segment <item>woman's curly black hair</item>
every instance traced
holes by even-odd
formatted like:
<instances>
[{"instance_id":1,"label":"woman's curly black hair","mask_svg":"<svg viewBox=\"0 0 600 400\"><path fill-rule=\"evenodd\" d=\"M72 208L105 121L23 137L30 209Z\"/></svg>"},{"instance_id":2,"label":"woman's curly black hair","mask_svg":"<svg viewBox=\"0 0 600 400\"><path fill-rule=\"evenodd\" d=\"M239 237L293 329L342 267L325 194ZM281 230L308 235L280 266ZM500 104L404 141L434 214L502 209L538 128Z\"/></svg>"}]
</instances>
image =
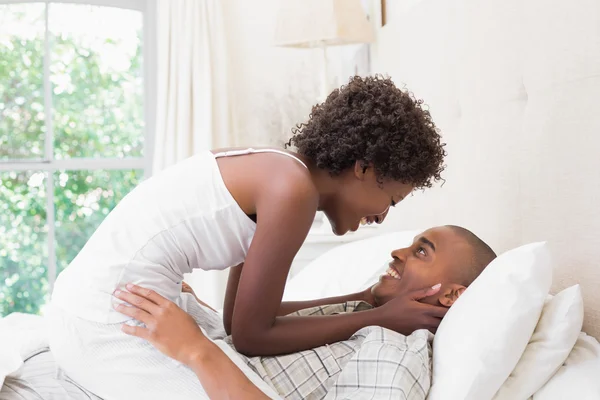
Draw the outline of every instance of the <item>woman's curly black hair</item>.
<instances>
[{"instance_id":1,"label":"woman's curly black hair","mask_svg":"<svg viewBox=\"0 0 600 400\"><path fill-rule=\"evenodd\" d=\"M293 135L285 147L293 145L297 148L298 153L312 160L318 168L327 170L333 175L338 175L343 171L353 166L357 160L373 165L380 182L385 178L412 185L416 188L430 188L433 183L442 179L441 174L445 167L443 163L446 155L445 147L428 110L422 108L423 101L415 99L412 93L397 88L389 77L377 75L370 77L353 76L347 85L333 91L323 103L313 106L309 119L306 123L298 124L292 131Z\"/></svg>"}]
</instances>

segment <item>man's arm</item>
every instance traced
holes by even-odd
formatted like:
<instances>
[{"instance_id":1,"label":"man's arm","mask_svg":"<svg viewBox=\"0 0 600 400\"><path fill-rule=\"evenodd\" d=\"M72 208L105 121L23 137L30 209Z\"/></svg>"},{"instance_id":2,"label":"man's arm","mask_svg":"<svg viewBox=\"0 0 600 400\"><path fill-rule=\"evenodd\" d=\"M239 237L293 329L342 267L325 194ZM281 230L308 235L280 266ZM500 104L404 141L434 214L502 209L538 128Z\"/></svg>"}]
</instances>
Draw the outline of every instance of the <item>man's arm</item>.
<instances>
[{"instance_id":1,"label":"man's arm","mask_svg":"<svg viewBox=\"0 0 600 400\"><path fill-rule=\"evenodd\" d=\"M131 305L115 304L116 310L143 323L143 326L122 325L122 332L148 341L164 354L190 367L195 373L210 399L240 399L263 400L269 398L260 391L222 350L205 336L193 318L175 304L153 291L133 285L127 285L129 291L118 291L113 295Z\"/></svg>"},{"instance_id":2,"label":"man's arm","mask_svg":"<svg viewBox=\"0 0 600 400\"><path fill-rule=\"evenodd\" d=\"M269 398L253 384L220 348L209 340L205 340L197 345L198 353L192 357L188 362L188 366L193 370L209 397L216 400L234 399L265 400Z\"/></svg>"}]
</instances>

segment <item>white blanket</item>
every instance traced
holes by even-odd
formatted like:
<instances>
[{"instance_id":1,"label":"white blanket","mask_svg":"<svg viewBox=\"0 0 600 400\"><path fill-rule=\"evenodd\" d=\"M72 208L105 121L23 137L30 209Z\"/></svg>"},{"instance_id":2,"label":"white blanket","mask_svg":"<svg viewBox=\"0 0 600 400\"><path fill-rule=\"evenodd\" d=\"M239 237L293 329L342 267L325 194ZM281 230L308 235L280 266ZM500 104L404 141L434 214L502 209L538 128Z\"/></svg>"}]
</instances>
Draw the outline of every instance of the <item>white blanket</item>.
<instances>
[{"instance_id":1,"label":"white blanket","mask_svg":"<svg viewBox=\"0 0 600 400\"><path fill-rule=\"evenodd\" d=\"M39 316L26 314L14 313L4 318L0 319L0 389L6 377L18 371L23 364L23 361L40 350L48 347L48 337L45 323L43 318Z\"/></svg>"},{"instance_id":2,"label":"white blanket","mask_svg":"<svg viewBox=\"0 0 600 400\"><path fill-rule=\"evenodd\" d=\"M48 349L48 334L44 317L26 314L14 313L0 320L0 390L3 385L6 377L13 376L18 376L25 360L37 353ZM231 348L221 340L214 341L232 360L256 386L273 399L279 398L275 392L253 372Z\"/></svg>"},{"instance_id":3,"label":"white blanket","mask_svg":"<svg viewBox=\"0 0 600 400\"><path fill-rule=\"evenodd\" d=\"M533 400L553 400L572 399L585 400L600 399L600 345L596 339L582 332L573 349L564 364L548 383L533 396ZM16 375L26 359L48 347L47 333L44 319L39 316L15 313L0 320L0 389L6 376ZM259 387L273 399L278 398L277 394L248 367L235 351L221 340L214 341L234 362L248 377L253 383Z\"/></svg>"}]
</instances>

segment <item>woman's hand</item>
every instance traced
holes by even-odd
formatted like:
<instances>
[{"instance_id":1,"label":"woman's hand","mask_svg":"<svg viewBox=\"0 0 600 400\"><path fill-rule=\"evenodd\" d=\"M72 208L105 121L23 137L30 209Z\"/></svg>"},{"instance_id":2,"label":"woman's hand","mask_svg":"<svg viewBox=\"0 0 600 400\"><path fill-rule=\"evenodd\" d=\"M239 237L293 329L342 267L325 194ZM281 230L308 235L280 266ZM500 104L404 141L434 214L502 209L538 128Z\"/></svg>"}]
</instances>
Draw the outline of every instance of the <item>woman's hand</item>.
<instances>
[{"instance_id":1,"label":"woman's hand","mask_svg":"<svg viewBox=\"0 0 600 400\"><path fill-rule=\"evenodd\" d=\"M192 287L184 281L182 283L182 292L185 293L189 293L191 294L198 299Z\"/></svg>"},{"instance_id":2,"label":"woman's hand","mask_svg":"<svg viewBox=\"0 0 600 400\"><path fill-rule=\"evenodd\" d=\"M432 287L412 291L391 300L377 309L382 315L382 326L405 335L409 335L416 330L423 329L427 329L434 333L448 310L446 307L432 305L419 302L419 300L437 293L440 289L441 285L436 285Z\"/></svg>"},{"instance_id":3,"label":"woman's hand","mask_svg":"<svg viewBox=\"0 0 600 400\"><path fill-rule=\"evenodd\" d=\"M184 293L188 293L192 294L195 298L197 302L215 312L217 312L215 309L198 298L193 289L190 285L185 282L182 282L182 292Z\"/></svg>"},{"instance_id":4,"label":"woman's hand","mask_svg":"<svg viewBox=\"0 0 600 400\"><path fill-rule=\"evenodd\" d=\"M193 318L175 304L153 291L128 283L127 288L129 292L116 290L114 296L130 304L130 306L123 304L114 305L116 310L145 324L146 327L131 326L123 324L122 331L130 335L142 338L148 341L164 354L178 361L188 365L196 358L208 340L197 325Z\"/></svg>"}]
</instances>

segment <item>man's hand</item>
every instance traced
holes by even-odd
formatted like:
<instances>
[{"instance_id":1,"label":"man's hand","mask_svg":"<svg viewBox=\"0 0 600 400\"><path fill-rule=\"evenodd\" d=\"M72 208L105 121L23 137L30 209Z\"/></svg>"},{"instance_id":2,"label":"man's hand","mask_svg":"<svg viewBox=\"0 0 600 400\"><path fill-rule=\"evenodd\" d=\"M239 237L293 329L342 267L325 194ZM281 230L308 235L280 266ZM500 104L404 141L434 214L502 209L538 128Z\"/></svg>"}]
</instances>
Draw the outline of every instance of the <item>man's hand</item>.
<instances>
[{"instance_id":1,"label":"man's hand","mask_svg":"<svg viewBox=\"0 0 600 400\"><path fill-rule=\"evenodd\" d=\"M114 305L116 310L145 324L145 327L125 325L122 326L122 331L127 334L145 339L166 355L187 365L198 356L198 352L202 350L208 340L197 325L193 318L175 304L153 291L129 283L126 288L131 292L115 291L114 296L130 304L130 306L123 304Z\"/></svg>"},{"instance_id":2,"label":"man's hand","mask_svg":"<svg viewBox=\"0 0 600 400\"><path fill-rule=\"evenodd\" d=\"M413 332L420 329L427 329L434 333L448 310L446 307L431 305L419 302L418 300L431 296L438 292L441 286L439 284L432 287L416 290L395 298L377 309L381 314L382 320L381 324L384 327L405 335L409 335Z\"/></svg>"},{"instance_id":3,"label":"man's hand","mask_svg":"<svg viewBox=\"0 0 600 400\"><path fill-rule=\"evenodd\" d=\"M145 339L166 355L189 366L196 374L209 398L218 400L235 399L269 400L269 398L258 389L228 357L219 347L205 337L193 319L175 304L152 291L129 283L126 288L131 292L116 291L114 295L118 298L132 305L131 306L121 305L114 306L119 312L132 317L145 324L146 328L123 325L122 329L125 333Z\"/></svg>"}]
</instances>

